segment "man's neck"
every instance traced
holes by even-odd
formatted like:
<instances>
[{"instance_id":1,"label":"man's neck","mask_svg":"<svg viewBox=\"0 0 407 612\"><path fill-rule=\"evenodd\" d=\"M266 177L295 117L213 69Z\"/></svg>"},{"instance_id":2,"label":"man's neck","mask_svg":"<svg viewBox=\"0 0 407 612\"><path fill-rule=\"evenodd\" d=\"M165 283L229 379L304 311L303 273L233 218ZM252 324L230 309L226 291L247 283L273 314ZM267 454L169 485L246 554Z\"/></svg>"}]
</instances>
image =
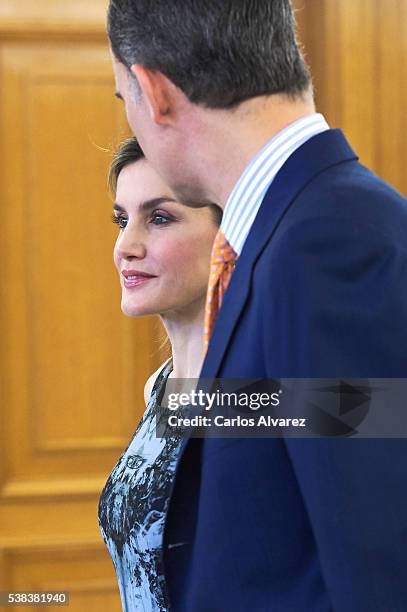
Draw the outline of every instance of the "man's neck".
<instances>
[{"instance_id":1,"label":"man's neck","mask_svg":"<svg viewBox=\"0 0 407 612\"><path fill-rule=\"evenodd\" d=\"M216 111L208 117L205 140L207 144L206 157L208 161L203 171L202 183L206 188L208 199L225 208L229 196L238 180L255 155L274 137L282 130L298 120L315 112L315 106L311 94L306 94L303 99L293 100L281 95L254 98L243 103L234 111Z\"/></svg>"}]
</instances>

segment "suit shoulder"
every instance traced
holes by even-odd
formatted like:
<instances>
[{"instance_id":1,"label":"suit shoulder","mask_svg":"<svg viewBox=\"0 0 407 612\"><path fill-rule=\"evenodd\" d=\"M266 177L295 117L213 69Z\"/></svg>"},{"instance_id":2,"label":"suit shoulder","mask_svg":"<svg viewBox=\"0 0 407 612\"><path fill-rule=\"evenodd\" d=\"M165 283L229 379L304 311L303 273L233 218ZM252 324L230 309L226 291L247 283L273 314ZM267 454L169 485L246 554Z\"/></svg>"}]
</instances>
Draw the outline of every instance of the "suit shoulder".
<instances>
[{"instance_id":1,"label":"suit shoulder","mask_svg":"<svg viewBox=\"0 0 407 612\"><path fill-rule=\"evenodd\" d=\"M311 215L321 215L334 218L342 218L352 222L359 222L378 229L404 242L407 228L407 199L389 184L364 166L357 162L339 164L328 169L309 182L298 196L288 212L287 217L296 216L304 218Z\"/></svg>"}]
</instances>

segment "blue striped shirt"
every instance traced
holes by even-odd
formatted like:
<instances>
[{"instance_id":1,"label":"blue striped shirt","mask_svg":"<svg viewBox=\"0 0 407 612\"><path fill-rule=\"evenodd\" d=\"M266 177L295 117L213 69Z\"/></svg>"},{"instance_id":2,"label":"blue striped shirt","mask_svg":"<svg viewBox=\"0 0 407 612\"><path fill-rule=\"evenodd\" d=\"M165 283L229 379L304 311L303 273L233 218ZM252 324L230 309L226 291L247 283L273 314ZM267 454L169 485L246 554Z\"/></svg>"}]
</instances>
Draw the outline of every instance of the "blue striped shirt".
<instances>
[{"instance_id":1,"label":"blue striped shirt","mask_svg":"<svg viewBox=\"0 0 407 612\"><path fill-rule=\"evenodd\" d=\"M312 137L330 128L320 113L313 113L294 122L274 136L254 157L241 176L232 191L227 201L221 225L221 228L229 243L239 256L241 254L245 241L257 214L266 192L277 174L289 157L303 144Z\"/></svg>"}]
</instances>

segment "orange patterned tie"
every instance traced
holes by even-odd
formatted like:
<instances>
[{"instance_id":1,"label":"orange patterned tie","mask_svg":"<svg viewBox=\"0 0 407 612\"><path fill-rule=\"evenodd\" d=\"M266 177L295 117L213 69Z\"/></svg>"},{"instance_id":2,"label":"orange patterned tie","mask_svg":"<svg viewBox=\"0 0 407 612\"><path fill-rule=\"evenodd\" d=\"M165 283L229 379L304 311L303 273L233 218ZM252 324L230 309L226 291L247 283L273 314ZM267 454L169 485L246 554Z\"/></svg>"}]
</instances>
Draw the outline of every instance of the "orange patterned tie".
<instances>
[{"instance_id":1,"label":"orange patterned tie","mask_svg":"<svg viewBox=\"0 0 407 612\"><path fill-rule=\"evenodd\" d=\"M220 227L216 236L211 255L211 268L206 301L204 333L204 350L206 352L212 332L216 317L222 304L224 294L226 290L233 272L237 258L237 254L228 242Z\"/></svg>"}]
</instances>

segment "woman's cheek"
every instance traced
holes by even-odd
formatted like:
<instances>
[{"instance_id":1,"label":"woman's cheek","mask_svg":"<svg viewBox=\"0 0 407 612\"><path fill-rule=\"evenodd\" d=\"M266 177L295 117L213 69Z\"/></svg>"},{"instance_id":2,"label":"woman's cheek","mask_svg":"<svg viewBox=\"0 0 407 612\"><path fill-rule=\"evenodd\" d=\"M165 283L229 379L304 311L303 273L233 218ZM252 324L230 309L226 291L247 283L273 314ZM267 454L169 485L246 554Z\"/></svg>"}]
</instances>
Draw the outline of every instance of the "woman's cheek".
<instances>
[{"instance_id":1,"label":"woman's cheek","mask_svg":"<svg viewBox=\"0 0 407 612\"><path fill-rule=\"evenodd\" d=\"M196 238L193 237L188 240L179 240L172 245L171 244L171 248L166 250L166 256L165 261L169 262L171 261L173 265L182 266L196 262L199 255L196 243Z\"/></svg>"},{"instance_id":2,"label":"woman's cheek","mask_svg":"<svg viewBox=\"0 0 407 612\"><path fill-rule=\"evenodd\" d=\"M211 232L201 232L195 233L183 232L182 237L178 235L178 239L172 240L165 244L163 244L161 249L156 251L156 256L164 268L169 272L175 272L178 277L188 278L188 282L195 282L202 277L209 278L210 260L213 242L217 231Z\"/></svg>"}]
</instances>

